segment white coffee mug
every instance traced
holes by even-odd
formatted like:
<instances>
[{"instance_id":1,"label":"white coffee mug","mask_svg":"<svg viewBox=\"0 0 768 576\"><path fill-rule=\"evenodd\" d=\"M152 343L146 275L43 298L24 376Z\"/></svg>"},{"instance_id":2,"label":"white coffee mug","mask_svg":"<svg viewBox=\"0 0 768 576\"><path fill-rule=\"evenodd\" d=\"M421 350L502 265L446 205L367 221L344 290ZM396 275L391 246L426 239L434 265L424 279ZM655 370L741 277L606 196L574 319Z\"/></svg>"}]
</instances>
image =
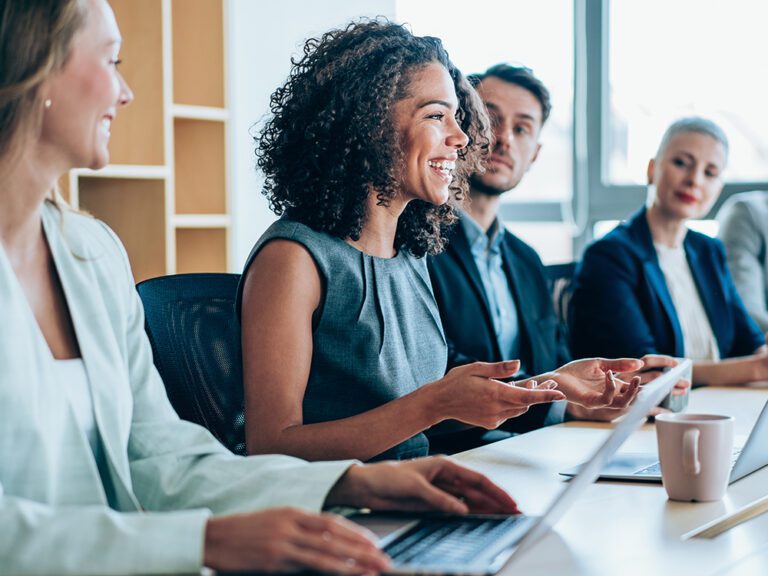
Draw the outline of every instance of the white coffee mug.
<instances>
[{"instance_id":1,"label":"white coffee mug","mask_svg":"<svg viewBox=\"0 0 768 576\"><path fill-rule=\"evenodd\" d=\"M656 416L655 420L663 484L670 499L684 501L714 501L722 499L728 486L733 453L734 419L730 416L703 414L666 413Z\"/></svg>"}]
</instances>

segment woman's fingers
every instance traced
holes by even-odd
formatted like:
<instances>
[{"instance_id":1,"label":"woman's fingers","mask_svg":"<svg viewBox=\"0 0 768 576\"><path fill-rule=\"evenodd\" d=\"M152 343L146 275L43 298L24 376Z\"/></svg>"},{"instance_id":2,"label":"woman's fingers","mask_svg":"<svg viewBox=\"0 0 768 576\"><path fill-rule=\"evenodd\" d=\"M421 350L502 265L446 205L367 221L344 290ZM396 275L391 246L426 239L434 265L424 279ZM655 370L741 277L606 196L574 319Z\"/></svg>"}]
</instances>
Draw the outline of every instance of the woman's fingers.
<instances>
[{"instance_id":1,"label":"woman's fingers","mask_svg":"<svg viewBox=\"0 0 768 576\"><path fill-rule=\"evenodd\" d=\"M599 358L599 366L602 371L606 372L610 370L617 373L630 372L634 372L643 368L644 364L642 360L627 358L609 359Z\"/></svg>"},{"instance_id":2,"label":"woman's fingers","mask_svg":"<svg viewBox=\"0 0 768 576\"><path fill-rule=\"evenodd\" d=\"M308 553L297 555L293 549L294 560L308 567L325 571L340 571L346 574L386 570L389 566L389 558L377 548L374 542L375 536L366 530L345 519L324 514L320 516L314 515L300 516L297 520L298 529L291 542L297 549Z\"/></svg>"},{"instance_id":3,"label":"woman's fingers","mask_svg":"<svg viewBox=\"0 0 768 576\"><path fill-rule=\"evenodd\" d=\"M651 381L657 377L663 372L665 368L670 368L675 366L679 363L678 359L667 355L652 354L648 354L639 359L644 363L641 371L636 373L642 378L641 385ZM616 375L626 377L633 375L631 372L623 375Z\"/></svg>"},{"instance_id":4,"label":"woman's fingers","mask_svg":"<svg viewBox=\"0 0 768 576\"><path fill-rule=\"evenodd\" d=\"M625 385L624 391L616 395L610 406L611 408L620 409L627 407L635 398L639 392L640 388L640 377L635 377L627 384L622 381L622 388Z\"/></svg>"},{"instance_id":5,"label":"woman's fingers","mask_svg":"<svg viewBox=\"0 0 768 576\"><path fill-rule=\"evenodd\" d=\"M335 556L322 549L310 549L297 545L289 544L287 554L289 556L287 569L299 570L309 568L316 571L322 572L344 574L366 574L380 572L386 570L390 564L378 568L359 562L353 557Z\"/></svg>"},{"instance_id":6,"label":"woman's fingers","mask_svg":"<svg viewBox=\"0 0 768 576\"><path fill-rule=\"evenodd\" d=\"M529 406L535 404L545 403L565 399L565 395L561 392L553 388L558 384L550 379L534 388L523 387L497 382L501 387L498 392L498 397L501 402L518 406Z\"/></svg>"},{"instance_id":7,"label":"woman's fingers","mask_svg":"<svg viewBox=\"0 0 768 576\"><path fill-rule=\"evenodd\" d=\"M511 360L507 361L490 363L484 362L475 362L466 366L466 369L471 371L472 375L488 378L503 378L512 376L519 371L520 365L520 360Z\"/></svg>"},{"instance_id":8,"label":"woman's fingers","mask_svg":"<svg viewBox=\"0 0 768 576\"><path fill-rule=\"evenodd\" d=\"M297 519L298 526L305 531L317 533L324 533L328 532L336 538L363 546L367 546L375 549L375 535L368 530L342 517L329 514L312 514L306 513Z\"/></svg>"},{"instance_id":9,"label":"woman's fingers","mask_svg":"<svg viewBox=\"0 0 768 576\"><path fill-rule=\"evenodd\" d=\"M475 512L503 514L519 514L520 512L515 501L510 497L508 493L485 476L472 470L459 466L446 458L443 468L435 479L435 483L444 490L462 498L469 507L470 511Z\"/></svg>"},{"instance_id":10,"label":"woman's fingers","mask_svg":"<svg viewBox=\"0 0 768 576\"><path fill-rule=\"evenodd\" d=\"M640 359L644 362L643 370L662 369L668 367L670 368L678 365L678 360L675 358L667 355L651 354L647 354Z\"/></svg>"},{"instance_id":11,"label":"woman's fingers","mask_svg":"<svg viewBox=\"0 0 768 576\"><path fill-rule=\"evenodd\" d=\"M605 372L604 387L603 391L599 398L602 402L602 406L606 406L611 405L618 391L618 386L612 370L608 370Z\"/></svg>"},{"instance_id":12,"label":"woman's fingers","mask_svg":"<svg viewBox=\"0 0 768 576\"><path fill-rule=\"evenodd\" d=\"M686 379L679 379L675 384L672 390L672 395L682 395L686 394L691 387L691 382Z\"/></svg>"}]
</instances>

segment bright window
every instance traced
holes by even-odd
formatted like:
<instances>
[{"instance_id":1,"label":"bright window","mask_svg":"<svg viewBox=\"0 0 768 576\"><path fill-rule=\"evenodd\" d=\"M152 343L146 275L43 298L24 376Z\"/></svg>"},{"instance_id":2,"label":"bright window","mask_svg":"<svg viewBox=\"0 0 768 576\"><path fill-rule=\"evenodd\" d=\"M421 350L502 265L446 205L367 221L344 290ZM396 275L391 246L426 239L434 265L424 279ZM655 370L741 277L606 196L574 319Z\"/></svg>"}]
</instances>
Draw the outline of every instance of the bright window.
<instances>
[{"instance_id":1,"label":"bright window","mask_svg":"<svg viewBox=\"0 0 768 576\"><path fill-rule=\"evenodd\" d=\"M544 264L557 264L573 261L572 229L570 225L560 222L510 222L505 225L510 231L535 249Z\"/></svg>"},{"instance_id":2,"label":"bright window","mask_svg":"<svg viewBox=\"0 0 768 576\"><path fill-rule=\"evenodd\" d=\"M724 129L730 140L730 160L725 176L729 182L768 180L768 83L765 78L765 26L768 21L768 2L752 0L641 0L611 0L609 7L609 86L610 94L609 127L606 152L608 183L645 183L647 162L654 154L665 129L674 119L689 115L702 115L715 121Z\"/></svg>"},{"instance_id":3,"label":"bright window","mask_svg":"<svg viewBox=\"0 0 768 576\"><path fill-rule=\"evenodd\" d=\"M552 113L541 136L542 150L538 159L517 189L502 198L508 202L541 202L566 200L572 197L573 55L573 0L549 0L542 2L527 0L476 0L470 4L453 0L397 0L395 13L398 21L410 24L415 34L440 37L454 62L466 74L480 72L497 63L506 62L529 66L550 90L553 104Z\"/></svg>"}]
</instances>

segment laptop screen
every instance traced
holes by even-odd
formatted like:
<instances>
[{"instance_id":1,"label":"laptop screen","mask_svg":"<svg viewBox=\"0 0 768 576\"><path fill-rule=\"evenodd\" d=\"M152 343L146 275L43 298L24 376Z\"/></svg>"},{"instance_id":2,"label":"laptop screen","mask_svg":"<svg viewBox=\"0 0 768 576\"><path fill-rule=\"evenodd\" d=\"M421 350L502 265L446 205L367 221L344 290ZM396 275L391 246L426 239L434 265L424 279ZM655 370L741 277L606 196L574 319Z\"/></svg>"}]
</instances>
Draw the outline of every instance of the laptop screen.
<instances>
[{"instance_id":1,"label":"laptop screen","mask_svg":"<svg viewBox=\"0 0 768 576\"><path fill-rule=\"evenodd\" d=\"M581 468L580 472L574 477L520 543L520 549L530 547L551 529L584 490L597 479L603 467L630 435L646 421L647 414L671 391L677 381L685 377L691 371L691 360L683 359L679 364L643 386L640 392L628 411L619 421L604 442Z\"/></svg>"}]
</instances>

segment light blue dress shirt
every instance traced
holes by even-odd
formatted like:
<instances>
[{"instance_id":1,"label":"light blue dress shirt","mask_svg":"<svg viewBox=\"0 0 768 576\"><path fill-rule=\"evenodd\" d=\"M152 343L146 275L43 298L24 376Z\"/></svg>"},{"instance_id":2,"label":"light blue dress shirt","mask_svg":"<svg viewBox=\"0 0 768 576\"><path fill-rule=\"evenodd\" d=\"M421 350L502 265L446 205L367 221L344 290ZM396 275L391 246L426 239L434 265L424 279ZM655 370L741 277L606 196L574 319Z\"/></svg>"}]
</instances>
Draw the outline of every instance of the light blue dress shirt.
<instances>
[{"instance_id":1,"label":"light blue dress shirt","mask_svg":"<svg viewBox=\"0 0 768 576\"><path fill-rule=\"evenodd\" d=\"M487 233L465 212L461 212L460 221L465 233L476 265L479 272L488 303L496 337L503 359L518 359L520 355L520 334L517 308L508 279L503 267L501 247L505 231L497 217L493 222ZM525 371L525 367L521 365L521 370Z\"/></svg>"}]
</instances>

